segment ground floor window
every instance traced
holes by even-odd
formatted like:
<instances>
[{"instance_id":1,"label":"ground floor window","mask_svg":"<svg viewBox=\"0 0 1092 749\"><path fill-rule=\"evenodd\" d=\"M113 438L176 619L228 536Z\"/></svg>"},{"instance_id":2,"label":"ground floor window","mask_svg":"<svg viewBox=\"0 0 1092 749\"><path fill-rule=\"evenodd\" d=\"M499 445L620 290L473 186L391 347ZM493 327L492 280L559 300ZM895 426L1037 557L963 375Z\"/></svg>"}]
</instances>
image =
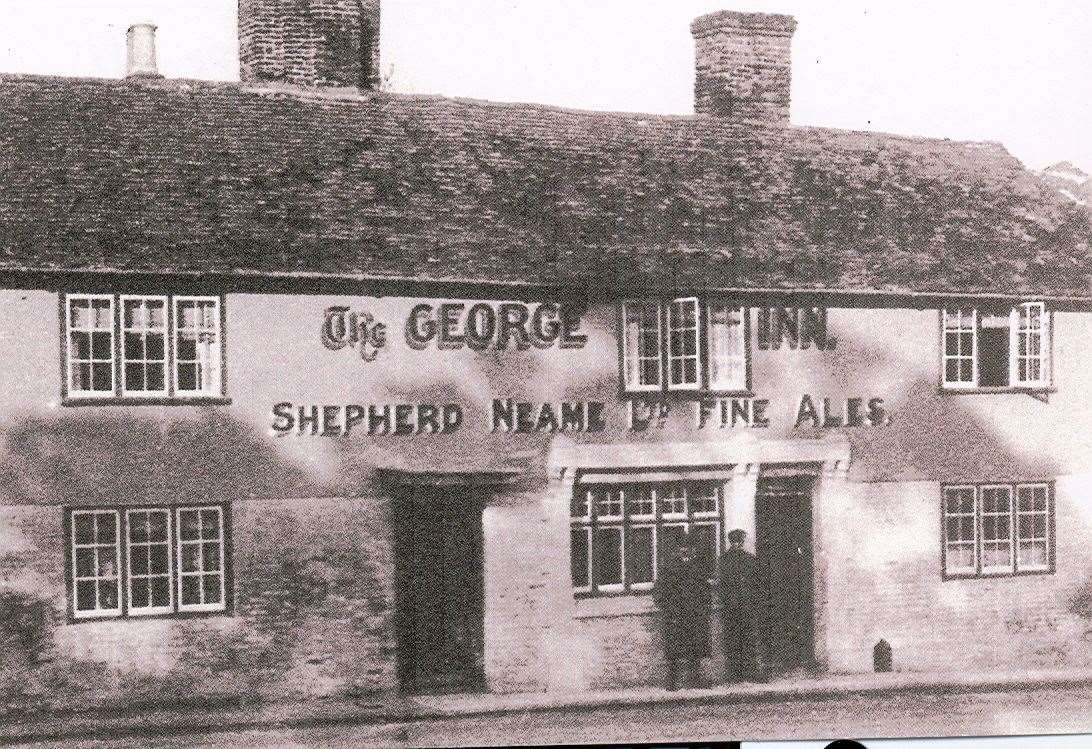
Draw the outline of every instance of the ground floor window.
<instances>
[{"instance_id":1,"label":"ground floor window","mask_svg":"<svg viewBox=\"0 0 1092 749\"><path fill-rule=\"evenodd\" d=\"M966 577L1049 572L1053 570L1054 551L1053 530L1053 495L1051 483L1036 483L964 485L945 486L943 492L944 543L943 548L944 574L948 577Z\"/></svg>"},{"instance_id":2,"label":"ground floor window","mask_svg":"<svg viewBox=\"0 0 1092 749\"><path fill-rule=\"evenodd\" d=\"M722 544L723 483L714 481L688 481L669 483L602 484L576 487L571 508L571 572L574 591L579 594L596 595L646 591L654 586L662 560L669 558L683 533L688 531L700 552L700 558L713 579Z\"/></svg>"},{"instance_id":3,"label":"ground floor window","mask_svg":"<svg viewBox=\"0 0 1092 749\"><path fill-rule=\"evenodd\" d=\"M188 507L155 507L72 509L67 512L67 546L70 558L68 573L72 617L78 619L157 615L194 612L221 612L227 609L228 574L226 548L230 535L226 507L219 505L200 505Z\"/></svg>"}]
</instances>

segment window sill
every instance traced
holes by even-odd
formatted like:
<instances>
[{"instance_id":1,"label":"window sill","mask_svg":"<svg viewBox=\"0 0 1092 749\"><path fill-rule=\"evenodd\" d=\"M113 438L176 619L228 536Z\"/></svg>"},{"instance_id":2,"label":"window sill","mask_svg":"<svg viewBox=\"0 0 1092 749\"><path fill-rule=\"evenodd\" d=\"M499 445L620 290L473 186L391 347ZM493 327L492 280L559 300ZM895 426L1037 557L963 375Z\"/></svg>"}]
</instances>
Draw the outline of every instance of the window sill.
<instances>
[{"instance_id":1,"label":"window sill","mask_svg":"<svg viewBox=\"0 0 1092 749\"><path fill-rule=\"evenodd\" d=\"M113 397L62 397L62 405L66 407L123 406L185 406L208 405L229 405L233 402L230 397L214 396L200 397L196 396L174 397Z\"/></svg>"},{"instance_id":2,"label":"window sill","mask_svg":"<svg viewBox=\"0 0 1092 749\"><path fill-rule=\"evenodd\" d=\"M69 613L67 617L67 625L75 625L106 624L121 625L137 625L143 622L160 622L174 620L178 621L198 619L221 618L235 618L234 610L230 609L200 612L199 611L171 612L156 614L127 614L103 616L89 616L77 617Z\"/></svg>"},{"instance_id":3,"label":"window sill","mask_svg":"<svg viewBox=\"0 0 1092 749\"><path fill-rule=\"evenodd\" d=\"M941 386L937 389L939 394L952 396L965 395L1014 394L1021 394L1036 395L1057 393L1057 388L1053 386L1019 387L990 387L958 388Z\"/></svg>"},{"instance_id":4,"label":"window sill","mask_svg":"<svg viewBox=\"0 0 1092 749\"><path fill-rule=\"evenodd\" d=\"M623 389L620 397L633 401L663 401L667 400L690 401L697 401L714 399L731 398L749 399L755 397L755 392L749 389L724 391L712 390L680 390L632 391Z\"/></svg>"},{"instance_id":5,"label":"window sill","mask_svg":"<svg viewBox=\"0 0 1092 749\"><path fill-rule=\"evenodd\" d=\"M598 594L578 594L586 597L578 597L575 602L575 610L574 619L581 620L639 616L651 616L656 610L654 601L649 591L633 591L624 593Z\"/></svg>"},{"instance_id":6,"label":"window sill","mask_svg":"<svg viewBox=\"0 0 1092 749\"><path fill-rule=\"evenodd\" d=\"M1055 573L1055 569L1043 569L1041 570L1030 570L995 572L967 573L958 573L944 574L942 579L946 582L953 581L988 580L995 580L1037 576L1049 576Z\"/></svg>"}]
</instances>

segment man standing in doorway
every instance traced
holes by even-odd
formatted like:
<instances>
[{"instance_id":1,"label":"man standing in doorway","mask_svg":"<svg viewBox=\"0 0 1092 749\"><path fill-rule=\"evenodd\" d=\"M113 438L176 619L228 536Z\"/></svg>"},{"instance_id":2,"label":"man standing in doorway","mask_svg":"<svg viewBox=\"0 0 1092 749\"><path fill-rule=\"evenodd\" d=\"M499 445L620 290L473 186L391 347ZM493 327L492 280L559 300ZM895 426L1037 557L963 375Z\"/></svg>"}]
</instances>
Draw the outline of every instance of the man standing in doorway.
<instances>
[{"instance_id":1,"label":"man standing in doorway","mask_svg":"<svg viewBox=\"0 0 1092 749\"><path fill-rule=\"evenodd\" d=\"M685 686L692 688L702 686L700 674L700 659L710 655L710 634L711 592L706 570L700 562L688 533L684 531L663 567L655 589L656 602L661 615L663 648L667 665L666 688L670 691L678 689L679 660L686 660L687 666Z\"/></svg>"},{"instance_id":2,"label":"man standing in doorway","mask_svg":"<svg viewBox=\"0 0 1092 749\"><path fill-rule=\"evenodd\" d=\"M765 681L766 677L760 659L756 635L757 623L761 613L760 606L763 596L755 557L744 548L747 532L737 528L728 533L729 548L721 556L718 567L719 599L722 624L726 682L749 681Z\"/></svg>"}]
</instances>

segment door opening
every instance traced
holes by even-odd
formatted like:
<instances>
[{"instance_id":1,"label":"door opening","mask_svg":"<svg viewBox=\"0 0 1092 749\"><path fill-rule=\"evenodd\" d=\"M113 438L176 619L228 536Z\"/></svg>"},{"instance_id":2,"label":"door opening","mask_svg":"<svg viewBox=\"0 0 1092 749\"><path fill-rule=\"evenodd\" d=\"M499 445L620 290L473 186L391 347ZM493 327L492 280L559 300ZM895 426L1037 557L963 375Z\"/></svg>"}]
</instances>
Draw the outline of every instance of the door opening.
<instances>
[{"instance_id":1,"label":"door opening","mask_svg":"<svg viewBox=\"0 0 1092 749\"><path fill-rule=\"evenodd\" d=\"M765 660L772 674L783 673L803 667L809 669L814 668L814 622L812 516L812 501L813 477L804 474L785 477L760 477L756 498L756 557L768 583L769 601L761 634Z\"/></svg>"},{"instance_id":2,"label":"door opening","mask_svg":"<svg viewBox=\"0 0 1092 749\"><path fill-rule=\"evenodd\" d=\"M398 678L403 692L411 694L475 692L484 690L484 634L483 495L470 487L409 487L395 499L395 582L397 590Z\"/></svg>"}]
</instances>

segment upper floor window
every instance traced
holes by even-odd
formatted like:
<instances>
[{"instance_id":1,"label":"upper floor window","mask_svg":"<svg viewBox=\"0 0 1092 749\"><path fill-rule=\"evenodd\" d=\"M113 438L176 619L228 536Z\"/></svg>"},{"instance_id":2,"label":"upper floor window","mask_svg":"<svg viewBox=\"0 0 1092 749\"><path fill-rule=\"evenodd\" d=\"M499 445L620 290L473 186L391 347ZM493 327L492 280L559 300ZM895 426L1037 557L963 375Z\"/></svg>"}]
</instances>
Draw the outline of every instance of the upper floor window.
<instances>
[{"instance_id":1,"label":"upper floor window","mask_svg":"<svg viewBox=\"0 0 1092 749\"><path fill-rule=\"evenodd\" d=\"M226 611L228 583L225 547L229 539L225 507L218 504L172 508L158 507L104 509L72 509L68 514L69 587L72 617L79 619Z\"/></svg>"},{"instance_id":2,"label":"upper floor window","mask_svg":"<svg viewBox=\"0 0 1092 749\"><path fill-rule=\"evenodd\" d=\"M214 296L70 294L65 296L66 396L72 399L123 398L222 397L223 389L221 298Z\"/></svg>"},{"instance_id":3,"label":"upper floor window","mask_svg":"<svg viewBox=\"0 0 1092 749\"><path fill-rule=\"evenodd\" d=\"M689 297L665 301L625 301L622 306L622 366L625 390L629 392L700 391L738 392L749 389L747 314L745 309L723 303Z\"/></svg>"},{"instance_id":4,"label":"upper floor window","mask_svg":"<svg viewBox=\"0 0 1092 749\"><path fill-rule=\"evenodd\" d=\"M1042 302L1031 302L1004 309L946 309L942 311L943 343L943 385L949 389L1002 388L1042 388L1050 385L1049 360L1049 316Z\"/></svg>"},{"instance_id":5,"label":"upper floor window","mask_svg":"<svg viewBox=\"0 0 1092 749\"><path fill-rule=\"evenodd\" d=\"M1053 567L1053 507L1051 485L1047 483L999 484L945 486L943 492L944 572L947 577L969 577L1052 571Z\"/></svg>"}]
</instances>

